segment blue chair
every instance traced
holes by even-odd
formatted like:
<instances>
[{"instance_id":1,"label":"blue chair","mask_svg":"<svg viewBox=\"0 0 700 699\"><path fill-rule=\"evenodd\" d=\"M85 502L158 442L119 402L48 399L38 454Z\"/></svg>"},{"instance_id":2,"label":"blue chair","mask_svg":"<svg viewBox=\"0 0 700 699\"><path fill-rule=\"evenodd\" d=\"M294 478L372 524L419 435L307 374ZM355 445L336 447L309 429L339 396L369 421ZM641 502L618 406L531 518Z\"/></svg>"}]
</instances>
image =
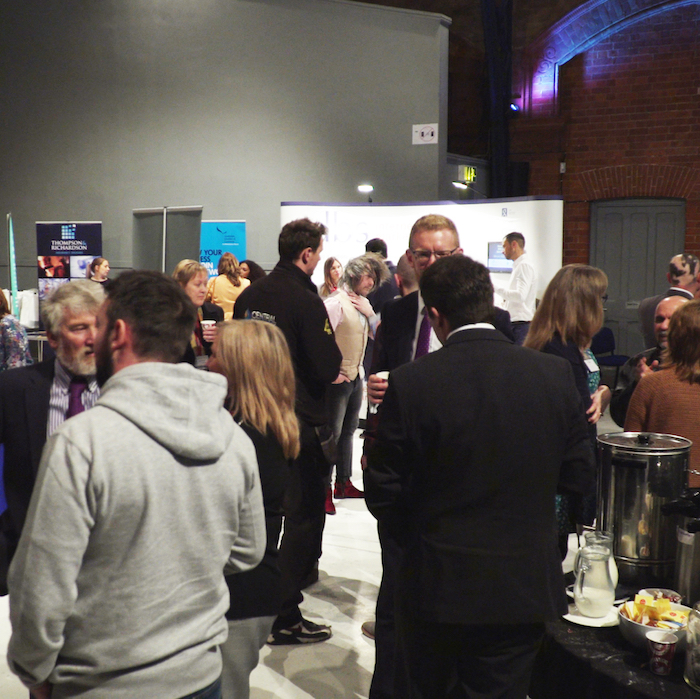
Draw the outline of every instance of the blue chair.
<instances>
[{"instance_id":1,"label":"blue chair","mask_svg":"<svg viewBox=\"0 0 700 699\"><path fill-rule=\"evenodd\" d=\"M615 368L615 377L613 389L616 387L620 369L631 357L624 355L615 354L615 339L612 330L608 327L604 327L592 338L591 350L595 356L598 363L601 367L606 366Z\"/></svg>"}]
</instances>

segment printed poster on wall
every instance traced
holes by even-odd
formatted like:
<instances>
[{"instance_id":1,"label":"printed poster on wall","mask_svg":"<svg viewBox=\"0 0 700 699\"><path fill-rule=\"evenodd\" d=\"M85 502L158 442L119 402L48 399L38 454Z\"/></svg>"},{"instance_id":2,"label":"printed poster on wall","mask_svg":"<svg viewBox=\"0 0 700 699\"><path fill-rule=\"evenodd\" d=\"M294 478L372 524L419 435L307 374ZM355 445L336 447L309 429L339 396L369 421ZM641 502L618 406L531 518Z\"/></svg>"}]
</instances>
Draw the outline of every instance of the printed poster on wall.
<instances>
[{"instance_id":1,"label":"printed poster on wall","mask_svg":"<svg viewBox=\"0 0 700 699\"><path fill-rule=\"evenodd\" d=\"M226 252L230 252L235 256L239 263L246 259L246 221L202 221L200 239L200 262L208 268L210 278L217 276L217 269L220 258Z\"/></svg>"},{"instance_id":2,"label":"printed poster on wall","mask_svg":"<svg viewBox=\"0 0 700 699\"><path fill-rule=\"evenodd\" d=\"M89 265L92 260L102 254L102 222L36 222L37 242L37 266L39 299L40 303L58 286L72 280L88 278Z\"/></svg>"}]
</instances>

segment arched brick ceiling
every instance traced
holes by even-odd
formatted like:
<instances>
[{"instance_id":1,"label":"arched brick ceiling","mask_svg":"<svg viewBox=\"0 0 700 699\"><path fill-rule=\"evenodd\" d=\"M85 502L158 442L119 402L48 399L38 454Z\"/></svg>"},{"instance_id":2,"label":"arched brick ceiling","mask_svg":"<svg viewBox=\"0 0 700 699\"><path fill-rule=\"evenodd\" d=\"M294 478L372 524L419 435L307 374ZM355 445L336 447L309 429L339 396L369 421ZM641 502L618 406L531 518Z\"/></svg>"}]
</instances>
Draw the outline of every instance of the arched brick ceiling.
<instances>
[{"instance_id":1,"label":"arched brick ceiling","mask_svg":"<svg viewBox=\"0 0 700 699\"><path fill-rule=\"evenodd\" d=\"M559 67L577 55L586 51L605 38L622 30L628 26L658 14L687 5L700 4L700 0L589 0L548 28L522 52L521 71L518 77L523 98L523 106L528 114L550 116L557 113L558 81Z\"/></svg>"}]
</instances>

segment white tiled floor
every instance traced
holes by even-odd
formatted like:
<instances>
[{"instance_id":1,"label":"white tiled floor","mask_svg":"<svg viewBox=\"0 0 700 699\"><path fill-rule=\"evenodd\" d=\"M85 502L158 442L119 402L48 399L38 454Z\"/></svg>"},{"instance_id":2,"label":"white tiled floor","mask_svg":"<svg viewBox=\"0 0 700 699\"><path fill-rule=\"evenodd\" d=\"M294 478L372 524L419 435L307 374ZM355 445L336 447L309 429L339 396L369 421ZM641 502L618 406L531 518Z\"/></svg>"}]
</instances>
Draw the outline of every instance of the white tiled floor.
<instances>
[{"instance_id":1,"label":"white tiled floor","mask_svg":"<svg viewBox=\"0 0 700 699\"><path fill-rule=\"evenodd\" d=\"M334 636L326 643L287 647L265 647L261 653L260 663L251 678L251 699L302 699L322 697L326 699L357 699L367 697L374 664L374 643L362 635L360 627L363 621L374 619L374 607L381 577L380 553L375 522L367 510L363 500L336 500L337 515L327 517L319 582L306 590L302 611L309 619L331 623ZM0 663L0 699L27 699L27 692L9 670L3 657ZM10 633L7 596L0 599L0 648L6 648ZM362 481L359 462L361 443L359 438L356 442L353 481L360 488ZM621 431L607 416L599 423L599 434ZM571 555L565 563L565 570L571 568Z\"/></svg>"}]
</instances>

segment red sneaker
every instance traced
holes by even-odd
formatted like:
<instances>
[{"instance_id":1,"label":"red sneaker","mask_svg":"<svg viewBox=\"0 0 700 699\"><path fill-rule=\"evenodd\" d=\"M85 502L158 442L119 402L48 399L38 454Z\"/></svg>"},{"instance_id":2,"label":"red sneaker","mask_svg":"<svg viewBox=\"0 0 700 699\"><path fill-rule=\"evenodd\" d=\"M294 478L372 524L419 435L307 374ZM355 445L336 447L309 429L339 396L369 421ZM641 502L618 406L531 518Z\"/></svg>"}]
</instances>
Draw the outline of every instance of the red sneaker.
<instances>
[{"instance_id":1,"label":"red sneaker","mask_svg":"<svg viewBox=\"0 0 700 699\"><path fill-rule=\"evenodd\" d=\"M336 509L333 502L332 493L330 484L327 489L325 504L325 513L328 515L336 515Z\"/></svg>"},{"instance_id":2,"label":"red sneaker","mask_svg":"<svg viewBox=\"0 0 700 699\"><path fill-rule=\"evenodd\" d=\"M358 489L348 480L344 485L344 492L343 497L348 498L365 498L364 492Z\"/></svg>"}]
</instances>

